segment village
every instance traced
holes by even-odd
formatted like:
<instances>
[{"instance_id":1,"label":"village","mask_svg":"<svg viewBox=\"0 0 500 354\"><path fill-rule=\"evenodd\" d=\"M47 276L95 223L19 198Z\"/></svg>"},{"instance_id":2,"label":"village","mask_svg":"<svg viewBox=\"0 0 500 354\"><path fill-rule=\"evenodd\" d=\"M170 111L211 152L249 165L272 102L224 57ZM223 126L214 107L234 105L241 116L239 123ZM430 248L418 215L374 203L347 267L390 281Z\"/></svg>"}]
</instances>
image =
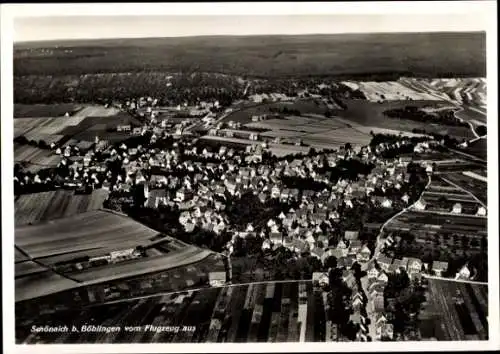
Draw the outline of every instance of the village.
<instances>
[{"instance_id":1,"label":"village","mask_svg":"<svg viewBox=\"0 0 500 354\"><path fill-rule=\"evenodd\" d=\"M69 145L62 148L53 143L49 147L62 158L53 176L15 176L18 190L48 186L77 190L85 194L101 188L109 193L105 206L124 212L127 208L167 209L177 211L178 219L174 221L186 235L200 229L215 236L222 235L231 236L218 251L228 259L226 272L209 272L209 283L213 286L234 283L231 261L248 242L257 242L264 257L273 257L272 253L286 248L295 258L312 257L318 259L311 274L301 272L300 279L312 278L313 283L325 288L325 297L332 289L332 272L338 269L342 285L347 287L351 294L347 301L350 314L349 323L355 325L355 341L417 339L415 332L409 335L407 326L395 330L391 322L397 312L394 306L395 292L385 289L390 281L392 289L402 276L404 285L398 284L406 293L422 288L426 276L441 277L448 271L448 264L437 260L427 264L417 257L390 258L382 251L396 241L378 231L384 222L399 211L408 209L425 210L425 202L421 197L424 185L433 173L436 164L431 160L419 166L417 172L408 171L413 159L407 157L383 158L384 151L402 149L421 154L431 151L437 142L430 139L415 143L404 137L393 143L380 143L374 146L352 147L348 144L336 150L316 151L312 149L305 155L277 158L268 151L269 141L259 141L258 135L250 133L249 139L257 143L243 147L222 144L214 146L200 144L200 138L190 129L200 123L189 118L172 123L169 119L158 119L153 99L138 99L139 108L128 102L131 109L136 109L144 122L144 126L118 125L115 130L130 133L131 138L113 145L96 135L94 144L84 149ZM278 205L271 218L264 212L256 220L251 208L260 208L258 204L248 205L250 217L236 222L228 217L227 210L233 201L250 196L263 206ZM219 102L199 106L200 111L192 110L189 115L205 115L201 122L211 135L234 136L231 130L225 130L206 107L217 107ZM341 340L338 325L329 320L325 324L327 340ZM471 271L465 264L452 277L466 280L471 277ZM457 202L448 212L459 215L461 205ZM378 220L368 220L363 216L380 213ZM409 315L414 318L420 307L416 306ZM485 209L480 207L476 214L485 215ZM255 116L252 121L261 121L263 117ZM142 253L134 251L133 257L140 257ZM240 128L229 121L229 128Z\"/></svg>"}]
</instances>

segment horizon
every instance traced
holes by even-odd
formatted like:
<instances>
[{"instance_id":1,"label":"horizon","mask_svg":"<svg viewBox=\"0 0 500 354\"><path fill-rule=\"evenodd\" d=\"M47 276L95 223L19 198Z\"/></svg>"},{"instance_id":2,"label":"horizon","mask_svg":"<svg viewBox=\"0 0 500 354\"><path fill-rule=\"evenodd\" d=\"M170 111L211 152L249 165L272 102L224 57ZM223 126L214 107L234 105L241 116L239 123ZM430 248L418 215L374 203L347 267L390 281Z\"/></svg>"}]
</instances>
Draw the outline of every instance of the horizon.
<instances>
[{"instance_id":1,"label":"horizon","mask_svg":"<svg viewBox=\"0 0 500 354\"><path fill-rule=\"evenodd\" d=\"M14 22L14 44L60 41L163 38L174 38L228 36L293 36L316 35L352 34L429 33L455 33L486 32L485 21L479 16L472 17L461 14L434 15L424 14L410 15L406 14L332 15L320 14L316 15L222 15L115 16L53 16L16 18Z\"/></svg>"},{"instance_id":2,"label":"horizon","mask_svg":"<svg viewBox=\"0 0 500 354\"><path fill-rule=\"evenodd\" d=\"M455 34L486 34L486 31L478 30L476 31L444 31L422 32L356 32L334 33L318 33L296 34L259 34L237 35L226 34L216 35L202 35L170 36L133 37L117 37L95 38L79 38L71 39L63 38L44 40L19 41L12 43L15 45L53 43L58 42L71 42L100 41L113 41L136 40L184 39L205 38L225 38L230 37L235 38L264 37L307 37L330 36L357 35L362 35L366 36L373 35L412 35Z\"/></svg>"}]
</instances>

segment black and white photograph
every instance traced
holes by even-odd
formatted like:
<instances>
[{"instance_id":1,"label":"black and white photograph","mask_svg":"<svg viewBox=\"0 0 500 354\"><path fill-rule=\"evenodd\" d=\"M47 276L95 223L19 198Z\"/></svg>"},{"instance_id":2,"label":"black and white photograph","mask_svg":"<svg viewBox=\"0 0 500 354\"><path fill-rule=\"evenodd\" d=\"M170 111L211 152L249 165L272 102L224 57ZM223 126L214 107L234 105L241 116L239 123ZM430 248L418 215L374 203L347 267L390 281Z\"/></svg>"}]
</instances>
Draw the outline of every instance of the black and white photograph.
<instances>
[{"instance_id":1,"label":"black and white photograph","mask_svg":"<svg viewBox=\"0 0 500 354\"><path fill-rule=\"evenodd\" d=\"M82 347L97 353L157 348L209 352L230 347L239 351L359 350L446 348L498 349L498 144L496 3L491 1L381 3L282 3L116 4L31 4L2 6L2 225L4 342L12 342L12 352L57 352L64 347Z\"/></svg>"}]
</instances>

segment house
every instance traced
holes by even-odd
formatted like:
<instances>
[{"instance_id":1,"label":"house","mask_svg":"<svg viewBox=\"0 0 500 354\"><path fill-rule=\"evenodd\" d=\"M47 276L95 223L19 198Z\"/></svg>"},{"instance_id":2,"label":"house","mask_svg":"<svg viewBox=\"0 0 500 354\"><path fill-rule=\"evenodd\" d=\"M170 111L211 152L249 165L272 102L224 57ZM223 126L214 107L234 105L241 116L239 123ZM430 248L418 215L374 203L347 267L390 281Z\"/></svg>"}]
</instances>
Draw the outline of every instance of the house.
<instances>
[{"instance_id":1,"label":"house","mask_svg":"<svg viewBox=\"0 0 500 354\"><path fill-rule=\"evenodd\" d=\"M446 272L448 268L448 263L446 262L437 261L433 261L432 266L432 270L435 274L437 276L441 277L442 275L442 273Z\"/></svg>"},{"instance_id":2,"label":"house","mask_svg":"<svg viewBox=\"0 0 500 354\"><path fill-rule=\"evenodd\" d=\"M362 246L361 241L356 239L357 240L354 240L350 241L349 246L349 253L351 254L355 254L359 252Z\"/></svg>"},{"instance_id":3,"label":"house","mask_svg":"<svg viewBox=\"0 0 500 354\"><path fill-rule=\"evenodd\" d=\"M384 312L385 311L384 298L383 294L377 294L375 297L371 298L373 312L379 314Z\"/></svg>"},{"instance_id":4,"label":"house","mask_svg":"<svg viewBox=\"0 0 500 354\"><path fill-rule=\"evenodd\" d=\"M261 203L266 203L268 199L268 194L264 192L260 192L262 193L259 193L258 197Z\"/></svg>"},{"instance_id":5,"label":"house","mask_svg":"<svg viewBox=\"0 0 500 354\"><path fill-rule=\"evenodd\" d=\"M211 271L213 272L209 272L209 284L214 287L223 286L226 282L226 272L222 271Z\"/></svg>"},{"instance_id":6,"label":"house","mask_svg":"<svg viewBox=\"0 0 500 354\"><path fill-rule=\"evenodd\" d=\"M456 274L455 279L461 279L466 280L470 279L471 273L471 272L467 265L464 265Z\"/></svg>"},{"instance_id":7,"label":"house","mask_svg":"<svg viewBox=\"0 0 500 354\"><path fill-rule=\"evenodd\" d=\"M375 298L378 295L382 295L383 297L385 286L385 285L381 283L377 282L373 283L372 283L369 288L369 294L371 298Z\"/></svg>"},{"instance_id":8,"label":"house","mask_svg":"<svg viewBox=\"0 0 500 354\"><path fill-rule=\"evenodd\" d=\"M391 208L392 206L392 202L391 200L386 198L387 199L384 199L381 205L383 206L381 207L387 208Z\"/></svg>"},{"instance_id":9,"label":"house","mask_svg":"<svg viewBox=\"0 0 500 354\"><path fill-rule=\"evenodd\" d=\"M366 246L363 246L357 254L357 261L360 262L366 262L370 259L371 253L370 249L365 245Z\"/></svg>"},{"instance_id":10,"label":"house","mask_svg":"<svg viewBox=\"0 0 500 354\"><path fill-rule=\"evenodd\" d=\"M180 188L176 193L176 198L177 200L182 202L191 199L193 193L185 188Z\"/></svg>"},{"instance_id":11,"label":"house","mask_svg":"<svg viewBox=\"0 0 500 354\"><path fill-rule=\"evenodd\" d=\"M484 206L480 206L477 211L476 214L478 216L486 216L487 212L485 207Z\"/></svg>"},{"instance_id":12,"label":"house","mask_svg":"<svg viewBox=\"0 0 500 354\"><path fill-rule=\"evenodd\" d=\"M349 255L347 255L344 259L345 266L349 269L353 266L356 261L356 256L353 254Z\"/></svg>"},{"instance_id":13,"label":"house","mask_svg":"<svg viewBox=\"0 0 500 354\"><path fill-rule=\"evenodd\" d=\"M363 301L363 299L359 292L352 298L352 306L355 312L356 311L361 310L364 304Z\"/></svg>"},{"instance_id":14,"label":"house","mask_svg":"<svg viewBox=\"0 0 500 354\"><path fill-rule=\"evenodd\" d=\"M380 272L373 264L368 270L367 273L369 279L375 279L379 276Z\"/></svg>"},{"instance_id":15,"label":"house","mask_svg":"<svg viewBox=\"0 0 500 354\"><path fill-rule=\"evenodd\" d=\"M276 245L280 245L283 244L283 236L281 232L271 232L269 236L271 242Z\"/></svg>"},{"instance_id":16,"label":"house","mask_svg":"<svg viewBox=\"0 0 500 354\"><path fill-rule=\"evenodd\" d=\"M272 187L271 192L271 197L274 198L279 198L281 194L281 191L279 187L275 185L275 186Z\"/></svg>"},{"instance_id":17,"label":"house","mask_svg":"<svg viewBox=\"0 0 500 354\"><path fill-rule=\"evenodd\" d=\"M346 244L343 240L340 240L337 245L337 248L341 250L342 251L342 255L345 256L348 254L348 248Z\"/></svg>"},{"instance_id":18,"label":"house","mask_svg":"<svg viewBox=\"0 0 500 354\"><path fill-rule=\"evenodd\" d=\"M427 203L426 204L425 200L421 199L417 201L414 205L414 207L418 210L425 210Z\"/></svg>"},{"instance_id":19,"label":"house","mask_svg":"<svg viewBox=\"0 0 500 354\"><path fill-rule=\"evenodd\" d=\"M388 321L386 317L383 313L378 313L375 317L375 325L378 327L383 325L387 323Z\"/></svg>"},{"instance_id":20,"label":"house","mask_svg":"<svg viewBox=\"0 0 500 354\"><path fill-rule=\"evenodd\" d=\"M166 205L168 201L167 198L166 190L162 189L153 189L149 191L145 205L148 208L158 208L160 204L161 205Z\"/></svg>"},{"instance_id":21,"label":"house","mask_svg":"<svg viewBox=\"0 0 500 354\"><path fill-rule=\"evenodd\" d=\"M342 279L345 283L349 289L354 289L352 288L356 287L356 279L353 272L351 270L347 269L345 269L342 273Z\"/></svg>"},{"instance_id":22,"label":"house","mask_svg":"<svg viewBox=\"0 0 500 354\"><path fill-rule=\"evenodd\" d=\"M345 235L344 235L346 240L357 240L359 237L359 232L357 231L345 231Z\"/></svg>"},{"instance_id":23,"label":"house","mask_svg":"<svg viewBox=\"0 0 500 354\"><path fill-rule=\"evenodd\" d=\"M388 272L391 273L400 273L401 271L401 260L397 259L394 259L393 262L389 268Z\"/></svg>"},{"instance_id":24,"label":"house","mask_svg":"<svg viewBox=\"0 0 500 354\"><path fill-rule=\"evenodd\" d=\"M461 214L462 210L462 205L459 203L455 203L457 204L454 204L451 212L457 214Z\"/></svg>"},{"instance_id":25,"label":"house","mask_svg":"<svg viewBox=\"0 0 500 354\"><path fill-rule=\"evenodd\" d=\"M422 262L420 259L416 258L409 258L408 261L408 271L409 275L415 274L419 274L421 272L422 268Z\"/></svg>"},{"instance_id":26,"label":"house","mask_svg":"<svg viewBox=\"0 0 500 354\"><path fill-rule=\"evenodd\" d=\"M329 278L327 274L328 273L320 272L313 272L312 277L313 283L314 285L318 285L322 287L324 286L328 286L329 284Z\"/></svg>"},{"instance_id":27,"label":"house","mask_svg":"<svg viewBox=\"0 0 500 354\"><path fill-rule=\"evenodd\" d=\"M385 271L389 271L390 266L392 262L392 261L389 257L385 256L379 256L377 260L377 262L381 268Z\"/></svg>"},{"instance_id":28,"label":"house","mask_svg":"<svg viewBox=\"0 0 500 354\"><path fill-rule=\"evenodd\" d=\"M382 272L378 275L377 280L377 281L383 284L387 284L388 280L388 277L386 273Z\"/></svg>"},{"instance_id":29,"label":"house","mask_svg":"<svg viewBox=\"0 0 500 354\"><path fill-rule=\"evenodd\" d=\"M385 323L381 325L376 327L376 335L378 339L393 339L393 325L389 323Z\"/></svg>"}]
</instances>

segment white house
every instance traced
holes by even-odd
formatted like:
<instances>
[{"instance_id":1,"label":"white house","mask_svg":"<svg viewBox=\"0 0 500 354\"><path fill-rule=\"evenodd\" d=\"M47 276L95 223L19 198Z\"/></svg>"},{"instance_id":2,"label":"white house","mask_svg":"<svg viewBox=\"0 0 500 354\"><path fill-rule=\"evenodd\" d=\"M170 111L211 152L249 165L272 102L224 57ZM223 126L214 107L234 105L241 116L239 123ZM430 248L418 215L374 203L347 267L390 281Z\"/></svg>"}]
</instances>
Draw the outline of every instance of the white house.
<instances>
[{"instance_id":1,"label":"white house","mask_svg":"<svg viewBox=\"0 0 500 354\"><path fill-rule=\"evenodd\" d=\"M392 202L391 200L386 198L387 199L384 199L381 205L383 206L381 207L387 208L391 208L392 206Z\"/></svg>"},{"instance_id":2,"label":"white house","mask_svg":"<svg viewBox=\"0 0 500 354\"><path fill-rule=\"evenodd\" d=\"M464 265L456 275L455 279L462 279L466 280L471 278L470 277L471 273L469 267L468 269L467 265Z\"/></svg>"},{"instance_id":3,"label":"white house","mask_svg":"<svg viewBox=\"0 0 500 354\"><path fill-rule=\"evenodd\" d=\"M417 210L425 210L426 206L426 202L422 199L418 200L415 204L416 205L414 205Z\"/></svg>"},{"instance_id":4,"label":"white house","mask_svg":"<svg viewBox=\"0 0 500 354\"><path fill-rule=\"evenodd\" d=\"M457 204L454 204L452 209L452 213L460 214L462 211L462 205L459 203L455 203Z\"/></svg>"},{"instance_id":5,"label":"white house","mask_svg":"<svg viewBox=\"0 0 500 354\"><path fill-rule=\"evenodd\" d=\"M485 207L481 206L480 206L477 211L476 214L478 216L486 216L487 212Z\"/></svg>"}]
</instances>

